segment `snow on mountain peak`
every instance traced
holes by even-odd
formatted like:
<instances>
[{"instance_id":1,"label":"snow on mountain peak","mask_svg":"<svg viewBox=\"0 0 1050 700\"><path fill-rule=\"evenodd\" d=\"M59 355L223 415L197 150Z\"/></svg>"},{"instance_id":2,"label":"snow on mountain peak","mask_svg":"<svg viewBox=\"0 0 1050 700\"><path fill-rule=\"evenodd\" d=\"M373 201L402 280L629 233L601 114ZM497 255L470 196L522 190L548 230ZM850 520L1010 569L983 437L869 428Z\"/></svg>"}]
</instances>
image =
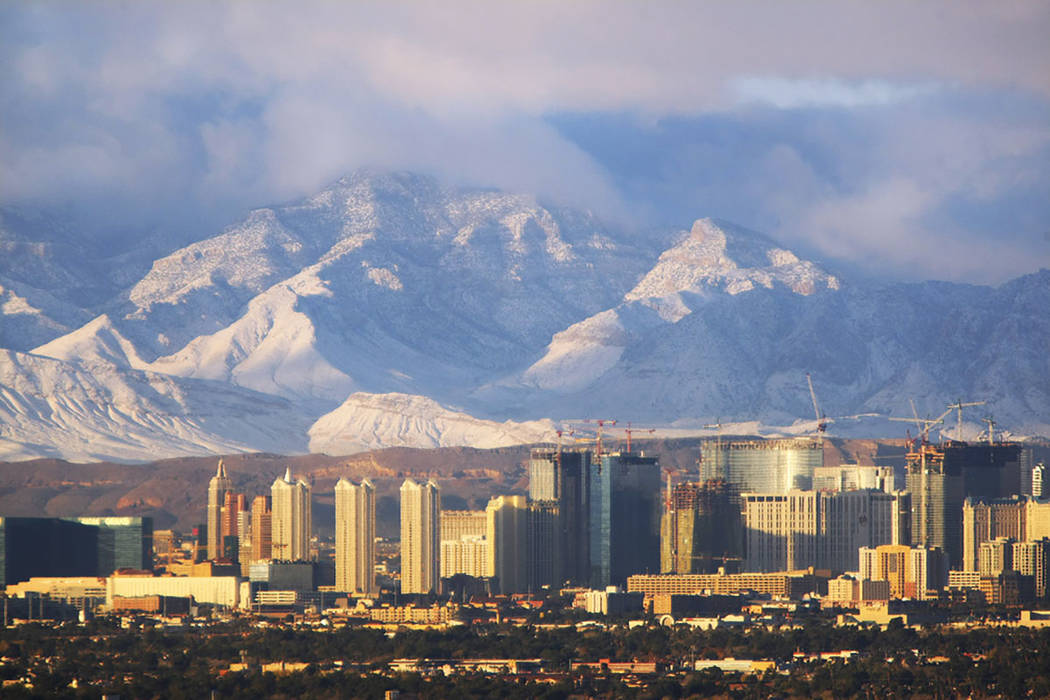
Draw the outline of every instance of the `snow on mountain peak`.
<instances>
[{"instance_id":1,"label":"snow on mountain peak","mask_svg":"<svg viewBox=\"0 0 1050 700\"><path fill-rule=\"evenodd\" d=\"M118 331L108 315L102 314L80 328L32 350L32 354L75 363L85 363L102 362L125 368L146 369L147 363L140 358L133 344Z\"/></svg>"},{"instance_id":2,"label":"snow on mountain peak","mask_svg":"<svg viewBox=\"0 0 1050 700\"><path fill-rule=\"evenodd\" d=\"M701 291L706 288L721 289L730 294L737 294L751 290L757 285L768 288L779 282L797 294L810 295L822 287L838 289L838 280L810 262L801 260L792 252L771 246L771 242L758 235L727 234L726 230L710 219L696 220L689 232L682 235L673 246L662 253L656 265L625 297L625 301L659 298L686 291Z\"/></svg>"},{"instance_id":3,"label":"snow on mountain peak","mask_svg":"<svg viewBox=\"0 0 1050 700\"><path fill-rule=\"evenodd\" d=\"M332 454L345 454L394 446L426 447L465 446L488 448L542 442L553 438L555 426L550 420L533 421L521 423L512 421L500 422L478 419L464 413L451 410L428 398L400 393L374 394L359 392L350 395L341 406L317 420L309 431L311 451Z\"/></svg>"}]
</instances>

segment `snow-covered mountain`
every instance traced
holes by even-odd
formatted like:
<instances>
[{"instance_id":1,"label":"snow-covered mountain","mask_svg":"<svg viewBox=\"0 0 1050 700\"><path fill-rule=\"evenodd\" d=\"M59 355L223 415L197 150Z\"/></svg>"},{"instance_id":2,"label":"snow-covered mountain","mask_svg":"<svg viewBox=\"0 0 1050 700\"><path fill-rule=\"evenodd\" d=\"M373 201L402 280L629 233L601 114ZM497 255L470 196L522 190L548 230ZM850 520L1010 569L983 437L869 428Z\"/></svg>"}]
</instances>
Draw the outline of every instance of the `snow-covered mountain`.
<instances>
[{"instance_id":1,"label":"snow-covered mountain","mask_svg":"<svg viewBox=\"0 0 1050 700\"><path fill-rule=\"evenodd\" d=\"M521 423L511 421L499 422L479 420L465 413L450 410L427 398L402 394L376 394L354 393L336 409L320 418L309 430L311 453L347 454L394 446L425 448L466 445L482 449L554 441L556 428L550 420L533 421Z\"/></svg>"},{"instance_id":2,"label":"snow-covered mountain","mask_svg":"<svg viewBox=\"0 0 1050 700\"><path fill-rule=\"evenodd\" d=\"M497 445L532 440L551 426L530 421L571 416L608 416L654 424L702 425L715 419L789 426L813 414L804 374L812 372L824 410L830 417L871 412L910 416L909 398L933 414L958 397L989 400L988 410L1016 433L1050 434L1050 271L1027 276L997 288L942 283L854 285L757 233L706 218L679 232L617 230L587 214L547 205L528 195L449 187L415 174L361 171L302 201L255 211L220 234L163 255L118 295L78 307L71 291L87 274L61 257L38 271L0 286L0 344L33 354L9 354L0 386L7 403L3 432L13 455L103 456L131 460L143 451L155 455L230 449L339 451L389 445ZM183 398L173 404L113 411L114 401L153 400L140 392L162 380ZM251 398L276 426L271 434L267 417L247 432L236 425ZM161 424L142 421L165 410L188 425L169 440ZM53 387L77 384L85 391L51 406ZM198 419L228 409L228 424ZM10 243L25 255L26 240Z\"/></svg>"},{"instance_id":3,"label":"snow-covered mountain","mask_svg":"<svg viewBox=\"0 0 1050 700\"><path fill-rule=\"evenodd\" d=\"M225 384L185 379L121 368L102 361L74 363L0 349L0 461L46 456L81 461L114 459L147 461L161 455L175 456L250 451L293 453L305 451L309 419L284 399Z\"/></svg>"}]
</instances>

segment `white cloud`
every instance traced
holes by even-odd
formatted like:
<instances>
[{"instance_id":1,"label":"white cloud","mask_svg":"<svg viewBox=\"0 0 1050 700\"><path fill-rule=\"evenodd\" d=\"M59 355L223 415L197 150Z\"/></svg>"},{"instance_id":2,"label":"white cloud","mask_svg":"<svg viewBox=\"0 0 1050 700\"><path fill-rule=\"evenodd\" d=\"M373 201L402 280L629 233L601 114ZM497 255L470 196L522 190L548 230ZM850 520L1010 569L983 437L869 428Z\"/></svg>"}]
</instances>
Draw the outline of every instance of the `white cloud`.
<instances>
[{"instance_id":1,"label":"white cloud","mask_svg":"<svg viewBox=\"0 0 1050 700\"><path fill-rule=\"evenodd\" d=\"M776 77L741 77L732 81L733 89L742 102L756 102L769 104L780 109L789 109L815 107L835 107L850 108L877 105L887 105L927 94L936 89L932 86L896 84L881 80L867 80L856 82L826 79L787 79Z\"/></svg>"},{"instance_id":2,"label":"white cloud","mask_svg":"<svg viewBox=\"0 0 1050 700\"><path fill-rule=\"evenodd\" d=\"M1047 145L1046 131L1036 126L1050 96L1050 8L1041 2L819 3L578 3L265 3L12 4L0 16L0 63L15 67L0 85L0 173L3 199L53 203L79 199L110 216L122 212L132 222L197 205L228 215L237 209L303 195L358 165L421 169L462 181L535 191L622 217L625 210L605 168L546 120L556 113L631 113L648 119L782 109L837 109L841 120L873 110L905 110L898 126L852 143L833 143L840 136L814 129L802 139L821 140L841 182L814 167L806 148L787 137L754 163L766 171L719 185L747 194L788 232L810 228L828 251L837 250L831 230L862 232L856 225L835 225L834 216L875 215L923 240L936 240L925 227L946 198L964 196L993 202L1020 184L1030 189L1047 173L1029 158ZM1037 104L1039 112L1003 126L994 115L916 117L930 99L965 92L1012 93ZM733 154L722 153L709 167L724 168ZM697 182L694 191L718 193L718 187Z\"/></svg>"}]
</instances>

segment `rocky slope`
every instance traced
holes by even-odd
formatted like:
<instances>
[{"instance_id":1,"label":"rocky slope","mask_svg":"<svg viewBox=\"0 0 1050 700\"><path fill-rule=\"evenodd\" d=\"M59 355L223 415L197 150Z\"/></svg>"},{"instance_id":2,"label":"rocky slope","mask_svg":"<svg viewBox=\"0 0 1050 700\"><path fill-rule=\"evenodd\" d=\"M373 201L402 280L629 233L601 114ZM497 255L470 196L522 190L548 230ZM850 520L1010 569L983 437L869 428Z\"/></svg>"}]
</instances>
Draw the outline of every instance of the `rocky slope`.
<instances>
[{"instance_id":1,"label":"rocky slope","mask_svg":"<svg viewBox=\"0 0 1050 700\"><path fill-rule=\"evenodd\" d=\"M91 274L59 254L0 268L20 278L0 289L0 344L23 350L11 337L42 339L29 354L5 354L1 434L8 456L135 459L144 454L188 454L226 450L347 451L389 445L503 444L530 440L551 426L528 421L595 415L693 429L718 420L803 430L813 411L804 375L812 373L824 412L833 417L870 413L910 415L910 399L924 412L937 414L959 397L990 402L967 418L975 436L985 412L1016 433L1050 435L1050 271L1029 275L997 288L942 283L854 285L755 232L704 218L682 232L619 231L583 213L546 205L527 195L446 187L420 175L363 171L346 177L312 198L255 212L221 233L157 258L147 272L101 303L71 303ZM857 434L900 435L901 424L839 421L832 429ZM26 257L32 241L7 235L8 245Z\"/></svg>"}]
</instances>

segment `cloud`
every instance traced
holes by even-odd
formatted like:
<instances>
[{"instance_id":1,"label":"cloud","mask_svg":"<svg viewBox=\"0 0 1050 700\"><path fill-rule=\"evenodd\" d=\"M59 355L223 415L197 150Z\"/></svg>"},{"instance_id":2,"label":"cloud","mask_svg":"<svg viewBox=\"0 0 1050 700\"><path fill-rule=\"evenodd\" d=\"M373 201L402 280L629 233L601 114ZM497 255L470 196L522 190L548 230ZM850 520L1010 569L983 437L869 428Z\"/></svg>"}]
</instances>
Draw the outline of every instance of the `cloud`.
<instances>
[{"instance_id":1,"label":"cloud","mask_svg":"<svg viewBox=\"0 0 1050 700\"><path fill-rule=\"evenodd\" d=\"M775 77L741 77L731 83L741 102L765 103L781 109L790 109L816 107L841 107L850 108L877 105L885 105L918 97L935 89L930 86L914 85L899 85L880 80L866 80L853 83L841 80L800 80Z\"/></svg>"},{"instance_id":2,"label":"cloud","mask_svg":"<svg viewBox=\"0 0 1050 700\"><path fill-rule=\"evenodd\" d=\"M532 191L620 218L632 214L658 223L718 214L839 256L863 255L914 272L890 244L867 241L864 226L834 221L835 217L879 215L927 246L947 235L978 242L998 234L997 220L1016 232L1016 246L1034 261L1046 260L1040 237L1050 226L1038 198L1046 192L1047 105L1050 98L1050 11L1044 3L643 3L583 2L555 3L8 3L0 9L0 202L72 207L87 229L177 227L191 220L207 234L248 208L307 194L349 170L366 165L422 170L463 182ZM603 126L603 134L572 128L571 120Z\"/></svg>"}]
</instances>

